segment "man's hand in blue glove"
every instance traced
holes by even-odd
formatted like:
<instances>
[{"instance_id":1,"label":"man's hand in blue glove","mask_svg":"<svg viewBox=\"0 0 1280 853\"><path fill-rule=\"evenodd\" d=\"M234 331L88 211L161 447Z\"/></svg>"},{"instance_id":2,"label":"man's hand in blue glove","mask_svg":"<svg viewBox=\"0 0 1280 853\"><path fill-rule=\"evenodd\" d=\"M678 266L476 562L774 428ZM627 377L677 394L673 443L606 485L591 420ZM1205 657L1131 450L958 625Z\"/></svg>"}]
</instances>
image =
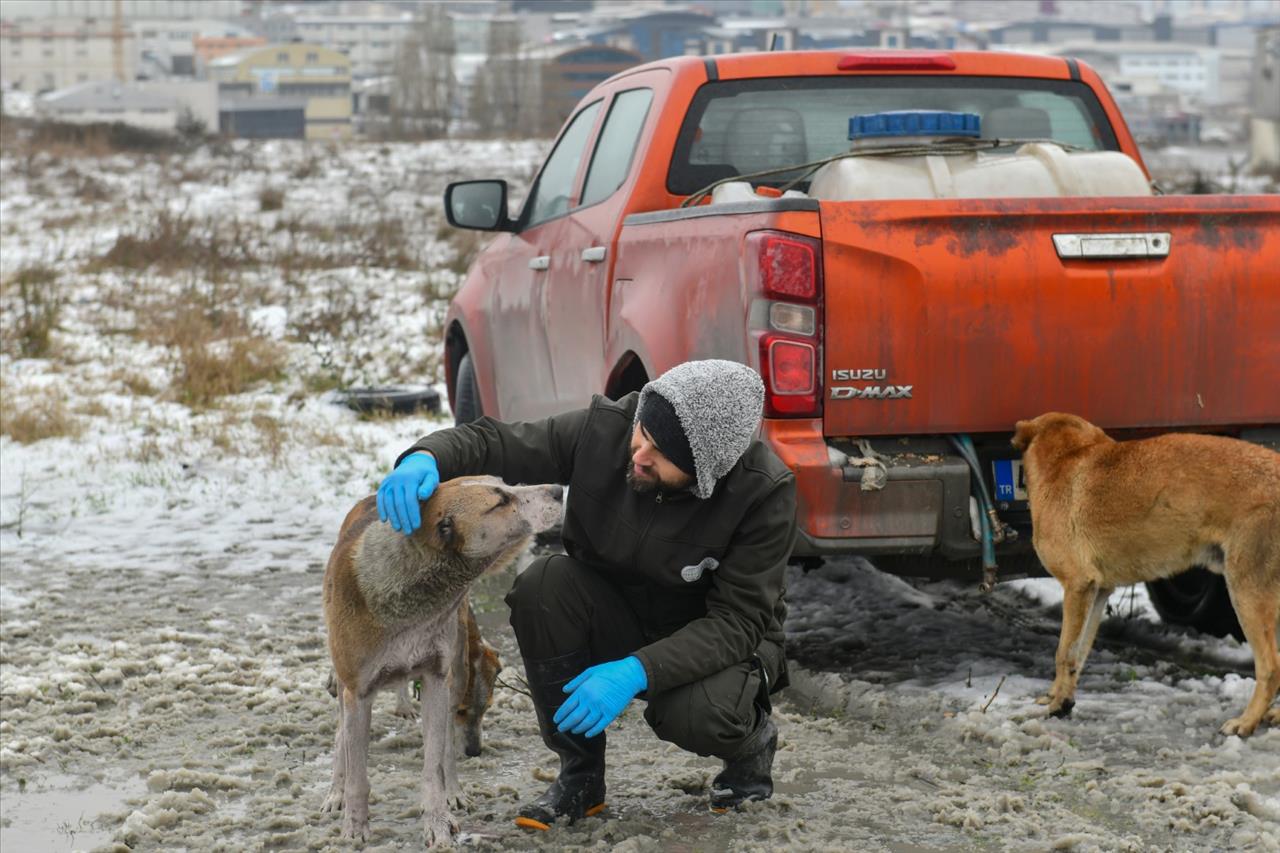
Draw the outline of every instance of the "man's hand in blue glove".
<instances>
[{"instance_id":1,"label":"man's hand in blue glove","mask_svg":"<svg viewBox=\"0 0 1280 853\"><path fill-rule=\"evenodd\" d=\"M389 522L393 529L408 535L414 532L421 524L419 501L430 498L440 481L438 468L434 456L418 451L406 457L381 483L376 496L377 507L380 520Z\"/></svg>"},{"instance_id":2,"label":"man's hand in blue glove","mask_svg":"<svg viewBox=\"0 0 1280 853\"><path fill-rule=\"evenodd\" d=\"M630 657L589 667L563 687L563 691L571 694L559 708L553 718L560 731L593 737L601 733L621 712L634 697L648 686L646 671L637 657Z\"/></svg>"}]
</instances>

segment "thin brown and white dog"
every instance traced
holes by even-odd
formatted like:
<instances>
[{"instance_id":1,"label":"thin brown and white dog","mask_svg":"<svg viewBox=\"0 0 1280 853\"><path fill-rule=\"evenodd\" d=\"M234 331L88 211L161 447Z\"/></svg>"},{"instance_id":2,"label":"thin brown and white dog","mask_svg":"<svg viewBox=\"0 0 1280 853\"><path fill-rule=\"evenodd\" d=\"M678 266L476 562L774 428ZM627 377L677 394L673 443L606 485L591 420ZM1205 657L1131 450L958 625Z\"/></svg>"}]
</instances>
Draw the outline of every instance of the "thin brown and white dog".
<instances>
[{"instance_id":1,"label":"thin brown and white dog","mask_svg":"<svg viewBox=\"0 0 1280 853\"><path fill-rule=\"evenodd\" d=\"M459 751L470 757L479 756L482 750L482 725L484 715L492 703L493 690L502 665L498 651L483 639L468 594L458 609L458 640L451 669L451 694L454 710L454 736L455 756ZM396 686L395 716L416 721L419 717L418 709L411 697L411 680L404 680ZM338 696L338 684L335 672L331 668L325 688L333 698Z\"/></svg>"},{"instance_id":2,"label":"thin brown and white dog","mask_svg":"<svg viewBox=\"0 0 1280 853\"><path fill-rule=\"evenodd\" d=\"M482 574L500 571L514 562L529 544L534 533L558 523L562 490L559 486L509 487L493 479L458 478L442 484L422 507L422 526L408 537L379 521L374 496L366 497L350 511L343 523L324 578L324 610L332 661L338 684L339 712L331 788L322 810L344 810L342 835L364 841L368 835L368 745L373 697L380 688L401 686L410 678L421 679L421 713L424 748L423 815L425 844L449 843L459 827L450 809L464 806L454 755L450 680L460 635L459 610L473 581Z\"/></svg>"},{"instance_id":3,"label":"thin brown and white dog","mask_svg":"<svg viewBox=\"0 0 1280 853\"><path fill-rule=\"evenodd\" d=\"M1280 652L1277 648L1277 625L1280 620L1280 454L1266 448L1228 437L1173 433L1142 440L1117 442L1088 421L1070 414L1050 413L1017 423L1013 444L1022 451L1032 517L1034 546L1041 563L1063 585L1063 624L1055 661L1056 675L1048 694L1038 700L1056 717L1070 713L1079 677L1095 638L1109 595L1117 587L1166 578L1199 564L1223 574L1236 615L1254 655L1256 687L1242 714L1223 723L1221 733L1249 736L1262 721L1280 725L1280 709L1269 708L1280 687Z\"/></svg>"}]
</instances>

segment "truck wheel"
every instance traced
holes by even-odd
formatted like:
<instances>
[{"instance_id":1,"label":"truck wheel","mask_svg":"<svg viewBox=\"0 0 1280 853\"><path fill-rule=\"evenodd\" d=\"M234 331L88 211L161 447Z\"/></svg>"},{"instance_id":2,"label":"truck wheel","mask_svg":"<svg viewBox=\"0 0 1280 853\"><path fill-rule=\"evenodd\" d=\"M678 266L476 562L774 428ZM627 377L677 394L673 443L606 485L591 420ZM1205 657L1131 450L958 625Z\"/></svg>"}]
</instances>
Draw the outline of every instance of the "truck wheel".
<instances>
[{"instance_id":1,"label":"truck wheel","mask_svg":"<svg viewBox=\"0 0 1280 853\"><path fill-rule=\"evenodd\" d=\"M1200 567L1170 578L1145 584L1155 610L1166 623L1189 626L1203 632L1222 637L1231 634L1242 641L1244 637L1229 597L1224 578Z\"/></svg>"},{"instance_id":2,"label":"truck wheel","mask_svg":"<svg viewBox=\"0 0 1280 853\"><path fill-rule=\"evenodd\" d=\"M460 360L457 370L454 415L455 425L469 423L478 419L483 416L483 412L472 358L468 352Z\"/></svg>"}]
</instances>

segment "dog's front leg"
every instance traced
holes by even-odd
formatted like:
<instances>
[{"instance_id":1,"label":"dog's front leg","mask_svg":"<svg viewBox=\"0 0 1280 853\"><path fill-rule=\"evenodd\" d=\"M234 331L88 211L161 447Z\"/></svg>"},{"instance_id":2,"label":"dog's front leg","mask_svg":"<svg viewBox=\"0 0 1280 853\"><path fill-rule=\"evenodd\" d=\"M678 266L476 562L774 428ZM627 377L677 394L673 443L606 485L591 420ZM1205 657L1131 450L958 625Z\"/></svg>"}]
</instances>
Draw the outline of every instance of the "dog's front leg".
<instances>
[{"instance_id":1,"label":"dog's front leg","mask_svg":"<svg viewBox=\"0 0 1280 853\"><path fill-rule=\"evenodd\" d=\"M421 694L422 733L424 746L423 797L424 840L428 847L438 844L450 844L459 827L449 809L447 764L453 753L450 737L449 718L452 712L447 668L445 672L424 672Z\"/></svg>"},{"instance_id":2,"label":"dog's front leg","mask_svg":"<svg viewBox=\"0 0 1280 853\"><path fill-rule=\"evenodd\" d=\"M373 701L372 693L361 698L352 690L344 686L343 735L345 742L344 818L342 836L364 842L368 836L368 807L369 785L367 773L367 764L371 714Z\"/></svg>"},{"instance_id":3,"label":"dog's front leg","mask_svg":"<svg viewBox=\"0 0 1280 853\"><path fill-rule=\"evenodd\" d=\"M1262 721L1274 725L1280 724L1280 707L1269 708L1280 689L1280 652L1277 647L1277 623L1280 618L1280 593L1265 585L1260 588L1250 588L1238 571L1229 571L1226 577L1229 594L1243 632L1253 652L1255 663L1255 689L1242 714L1225 722L1219 730L1224 735L1250 736ZM1275 569L1280 569L1280 556L1274 559Z\"/></svg>"},{"instance_id":4,"label":"dog's front leg","mask_svg":"<svg viewBox=\"0 0 1280 853\"><path fill-rule=\"evenodd\" d=\"M322 805L322 812L329 812L342 810L343 806L344 786L346 763L346 745L344 723L345 715L343 698L345 691L342 687L338 685L336 692L338 702L337 707L337 717L331 787ZM335 678L331 672L331 679Z\"/></svg>"},{"instance_id":5,"label":"dog's front leg","mask_svg":"<svg viewBox=\"0 0 1280 853\"><path fill-rule=\"evenodd\" d=\"M1062 629L1055 659L1055 678L1048 694L1039 698L1038 703L1048 705L1049 716L1067 716L1075 705L1074 695L1080 672L1091 645L1110 591L1104 590L1095 579L1079 579L1084 573L1078 572L1067 576L1072 579L1064 584Z\"/></svg>"}]
</instances>

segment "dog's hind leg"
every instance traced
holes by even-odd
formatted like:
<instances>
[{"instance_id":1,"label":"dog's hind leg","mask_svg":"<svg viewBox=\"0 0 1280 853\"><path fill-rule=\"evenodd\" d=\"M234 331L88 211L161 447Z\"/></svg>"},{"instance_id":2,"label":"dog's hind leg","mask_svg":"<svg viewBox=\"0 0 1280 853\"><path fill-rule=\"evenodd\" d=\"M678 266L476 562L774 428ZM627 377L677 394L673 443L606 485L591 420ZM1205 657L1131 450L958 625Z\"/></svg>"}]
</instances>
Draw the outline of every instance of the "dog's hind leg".
<instances>
[{"instance_id":1,"label":"dog's hind leg","mask_svg":"<svg viewBox=\"0 0 1280 853\"><path fill-rule=\"evenodd\" d=\"M1040 704L1047 704L1050 716L1068 716L1075 704L1075 692L1079 677L1094 642L1108 600L1114 588L1104 587L1093 577L1087 579L1064 584L1063 614L1062 629L1055 659L1055 678L1048 694L1037 700ZM1083 571L1073 576L1078 578L1086 575Z\"/></svg>"},{"instance_id":2,"label":"dog's hind leg","mask_svg":"<svg viewBox=\"0 0 1280 853\"><path fill-rule=\"evenodd\" d=\"M437 844L449 844L459 828L449 808L449 781L451 774L457 787L456 771L449 770L453 760L452 731L449 719L452 715L447 657L442 671L424 671L421 695L422 734L424 747L423 784L423 806L424 840L427 847Z\"/></svg>"},{"instance_id":3,"label":"dog's hind leg","mask_svg":"<svg viewBox=\"0 0 1280 853\"><path fill-rule=\"evenodd\" d=\"M410 688L411 680L406 680L399 683L396 692L396 706L393 712L396 716L408 719L416 719L418 715L410 695Z\"/></svg>"},{"instance_id":4,"label":"dog's hind leg","mask_svg":"<svg viewBox=\"0 0 1280 853\"><path fill-rule=\"evenodd\" d=\"M368 747L373 699L372 694L361 697L345 685L342 690L343 702L343 736L345 740L344 818L342 836L365 842L368 836L368 807L369 785L367 772Z\"/></svg>"},{"instance_id":5,"label":"dog's hind leg","mask_svg":"<svg viewBox=\"0 0 1280 853\"><path fill-rule=\"evenodd\" d=\"M345 691L337 686L336 678L331 671L330 677L335 685L335 692L338 700L337 709L337 717L331 788L322 805L322 812L340 811L343 807L344 784L346 764L346 746L344 724L344 710L343 695Z\"/></svg>"},{"instance_id":6,"label":"dog's hind leg","mask_svg":"<svg viewBox=\"0 0 1280 853\"><path fill-rule=\"evenodd\" d=\"M1267 710L1280 690L1280 652L1277 648L1277 624L1280 619L1280 557L1273 525L1280 525L1279 513L1263 514L1261 523L1242 527L1243 533L1227 544L1225 571L1228 591L1240 625L1253 652L1255 663L1255 689L1242 714L1225 722L1219 731L1226 735L1250 736L1262 720L1272 724L1280 724L1280 708Z\"/></svg>"}]
</instances>

